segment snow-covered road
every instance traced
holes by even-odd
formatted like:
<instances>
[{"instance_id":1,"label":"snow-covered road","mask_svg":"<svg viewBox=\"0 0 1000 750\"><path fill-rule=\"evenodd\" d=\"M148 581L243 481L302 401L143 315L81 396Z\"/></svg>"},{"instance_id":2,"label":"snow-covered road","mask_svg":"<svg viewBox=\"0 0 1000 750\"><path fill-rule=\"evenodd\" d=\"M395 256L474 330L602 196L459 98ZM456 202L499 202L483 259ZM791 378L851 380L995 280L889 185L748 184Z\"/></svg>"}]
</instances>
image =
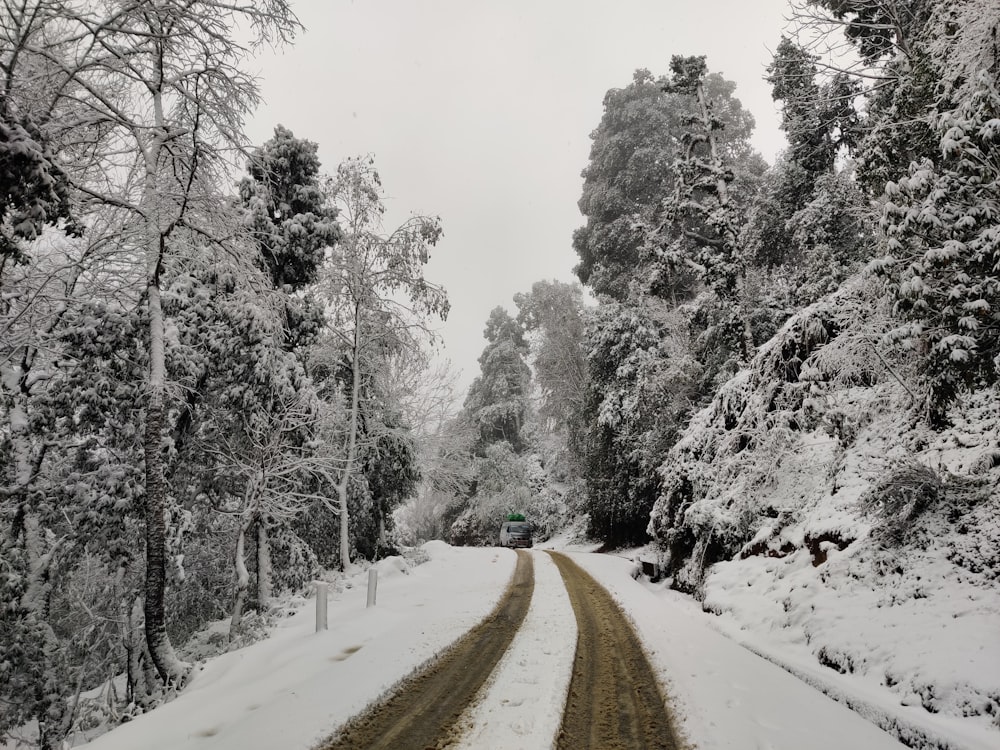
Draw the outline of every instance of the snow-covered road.
<instances>
[{"instance_id":1,"label":"snow-covered road","mask_svg":"<svg viewBox=\"0 0 1000 750\"><path fill-rule=\"evenodd\" d=\"M398 559L381 562L378 606L366 610L363 572L330 605L330 631L314 634L313 600L282 623L271 639L209 661L180 698L119 728L86 746L95 750L173 749L178 750L245 750L277 748L309 748L483 618L501 596L516 562L510 550L459 548L433 542L426 547L431 560L408 570ZM632 620L679 719L680 728L690 742L705 750L781 750L863 748L870 750L897 750L903 745L851 711L721 634L711 626L711 617L680 597L664 596L631 579L629 560L608 556L574 552L571 557L609 590ZM513 644L461 724L466 727L462 750L538 749L551 747L562 716L576 639L576 623L562 582L548 554L535 550L535 588L530 610Z\"/></svg>"},{"instance_id":2,"label":"snow-covered road","mask_svg":"<svg viewBox=\"0 0 1000 750\"><path fill-rule=\"evenodd\" d=\"M569 684L577 633L573 610L561 577L549 555L534 552L535 587L531 606L518 634L505 656L497 666L478 703L460 722L469 727L458 750L477 750L484 747L493 750L519 750L550 747L559 728Z\"/></svg>"}]
</instances>

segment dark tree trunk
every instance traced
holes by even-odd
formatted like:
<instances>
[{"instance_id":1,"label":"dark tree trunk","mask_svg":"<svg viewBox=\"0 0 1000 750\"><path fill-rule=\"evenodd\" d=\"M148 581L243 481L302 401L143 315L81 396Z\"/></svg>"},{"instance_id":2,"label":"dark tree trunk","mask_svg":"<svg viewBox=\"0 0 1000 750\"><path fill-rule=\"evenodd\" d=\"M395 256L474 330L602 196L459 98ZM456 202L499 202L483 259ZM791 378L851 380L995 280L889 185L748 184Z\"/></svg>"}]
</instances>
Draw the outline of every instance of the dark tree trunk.
<instances>
[{"instance_id":1,"label":"dark tree trunk","mask_svg":"<svg viewBox=\"0 0 1000 750\"><path fill-rule=\"evenodd\" d=\"M165 540L166 535L163 469L160 451L160 439L163 416L163 406L157 394L153 394L147 409L144 441L145 457L146 571L145 580L144 609L145 632L148 649L161 679L167 683L171 677L168 667L157 658L165 642L169 644L166 626L164 600L166 580Z\"/></svg>"},{"instance_id":2,"label":"dark tree trunk","mask_svg":"<svg viewBox=\"0 0 1000 750\"><path fill-rule=\"evenodd\" d=\"M153 272L148 288L150 369L144 440L145 479L146 564L144 607L146 641L150 656L158 674L166 685L182 685L189 668L176 657L167 632L164 599L166 583L166 533L165 502L166 490L161 445L166 374L164 332L164 318L160 300L159 271L158 266ZM163 254L163 238L160 242L160 258Z\"/></svg>"}]
</instances>

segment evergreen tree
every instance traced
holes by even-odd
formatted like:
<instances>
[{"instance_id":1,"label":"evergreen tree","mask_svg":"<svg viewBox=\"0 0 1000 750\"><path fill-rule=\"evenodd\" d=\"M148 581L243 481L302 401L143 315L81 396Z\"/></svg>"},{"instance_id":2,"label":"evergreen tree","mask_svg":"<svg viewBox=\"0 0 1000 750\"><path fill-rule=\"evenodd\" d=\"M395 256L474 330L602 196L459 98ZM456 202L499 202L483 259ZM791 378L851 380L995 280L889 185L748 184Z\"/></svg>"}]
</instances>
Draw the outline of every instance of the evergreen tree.
<instances>
[{"instance_id":1,"label":"evergreen tree","mask_svg":"<svg viewBox=\"0 0 1000 750\"><path fill-rule=\"evenodd\" d=\"M277 290L294 293L315 283L326 251L339 240L340 229L336 222L336 208L328 204L320 182L320 166L317 143L296 138L290 130L279 125L275 128L274 136L250 157L247 176L241 182L239 188L241 200L249 215L254 239L260 250L262 264ZM304 296L288 296L286 303L288 348L301 347L315 338L322 324L323 312L311 294Z\"/></svg>"},{"instance_id":2,"label":"evergreen tree","mask_svg":"<svg viewBox=\"0 0 1000 750\"><path fill-rule=\"evenodd\" d=\"M908 321L895 335L917 351L923 362L927 387L926 411L933 425L945 424L947 407L965 390L996 382L1000 355L1000 186L1000 95L989 73L981 73L976 90L956 108L937 117L936 130L940 138L940 156L911 165L908 176L887 185L882 227L886 231L888 255L879 261L876 269L887 279L898 313Z\"/></svg>"},{"instance_id":3,"label":"evergreen tree","mask_svg":"<svg viewBox=\"0 0 1000 750\"><path fill-rule=\"evenodd\" d=\"M688 117L694 113L696 105L692 97L664 91L663 84L647 70L638 70L629 86L608 91L604 100L604 116L594 132L589 164L583 173L584 185L579 206L588 223L574 233L573 247L581 259L575 270L581 281L596 293L624 300L632 283L648 284L644 270L649 262L643 252L647 237L662 221L657 217L662 200L674 191L675 156ZM708 74L703 84L709 98L715 102L715 116L726 127L716 134L719 156L731 166L752 158L748 140L754 121L733 96L734 86L717 74ZM657 294L680 302L692 295L696 279L690 269L680 266L657 280Z\"/></svg>"},{"instance_id":4,"label":"evergreen tree","mask_svg":"<svg viewBox=\"0 0 1000 750\"><path fill-rule=\"evenodd\" d=\"M525 360L529 349L520 326L501 306L491 310L484 333L488 342L479 358L481 374L475 379L470 387L464 406L471 420L479 428L480 438L476 453L481 453L487 446L502 441L508 442L517 453L527 448L522 432L529 406L530 370Z\"/></svg>"},{"instance_id":5,"label":"evergreen tree","mask_svg":"<svg viewBox=\"0 0 1000 750\"><path fill-rule=\"evenodd\" d=\"M20 122L10 114L6 97L0 97L0 284L4 278L4 268L10 260L17 262L26 260L23 254L23 244L40 236L44 226L63 221L66 228L79 235L80 229L71 222L67 177L48 145L41 142L42 136L30 122Z\"/></svg>"},{"instance_id":6,"label":"evergreen tree","mask_svg":"<svg viewBox=\"0 0 1000 750\"><path fill-rule=\"evenodd\" d=\"M686 118L680 147L674 161L674 191L661 202L661 222L646 238L650 254L654 260L651 272L654 278L667 277L683 266L691 269L715 296L726 310L727 324L739 329L741 360L746 363L754 352L754 338L748 311L740 309L738 302L743 296L741 287L747 264L740 250L739 238L745 219L743 206L732 196L730 186L735 178L735 170L725 159L720 135L726 124L715 114L715 105L706 87L707 68L704 57L673 56L671 64L672 77L663 83L665 90L692 100L693 113Z\"/></svg>"},{"instance_id":7,"label":"evergreen tree","mask_svg":"<svg viewBox=\"0 0 1000 750\"><path fill-rule=\"evenodd\" d=\"M529 294L515 294L514 300L518 308L517 322L528 336L534 339L531 346L533 351L532 364L535 379L542 393L542 402L538 412L545 419L550 419L561 429L567 429L572 433L578 430L587 380L585 320L582 289L579 285L553 281L539 281L534 284Z\"/></svg>"}]
</instances>

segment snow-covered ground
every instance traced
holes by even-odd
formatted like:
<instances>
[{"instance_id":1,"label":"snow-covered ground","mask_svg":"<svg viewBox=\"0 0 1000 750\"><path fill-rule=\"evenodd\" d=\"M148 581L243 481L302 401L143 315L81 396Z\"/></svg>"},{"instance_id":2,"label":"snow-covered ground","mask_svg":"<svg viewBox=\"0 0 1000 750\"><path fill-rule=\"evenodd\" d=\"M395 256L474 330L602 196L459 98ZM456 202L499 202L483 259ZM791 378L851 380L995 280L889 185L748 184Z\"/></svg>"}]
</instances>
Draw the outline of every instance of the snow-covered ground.
<instances>
[{"instance_id":1,"label":"snow-covered ground","mask_svg":"<svg viewBox=\"0 0 1000 750\"><path fill-rule=\"evenodd\" d=\"M463 635L492 609L511 577L516 558L512 551L484 548L453 548L439 541L423 545L431 560L411 568L399 557L380 562L377 605L366 609L367 573L359 572L339 596L331 598L328 606L329 630L315 633L315 602L313 598L278 627L268 639L208 661L178 698L84 745L89 750L292 750L309 748L378 697L400 679Z\"/></svg>"},{"instance_id":2,"label":"snow-covered ground","mask_svg":"<svg viewBox=\"0 0 1000 750\"><path fill-rule=\"evenodd\" d=\"M573 609L558 569L547 554L534 552L535 586L530 609L510 648L484 687L479 704L462 721L470 727L457 750L520 750L550 747L559 727L568 691L575 649L577 630Z\"/></svg>"},{"instance_id":3,"label":"snow-covered ground","mask_svg":"<svg viewBox=\"0 0 1000 750\"><path fill-rule=\"evenodd\" d=\"M381 562L377 606L365 609L365 573L359 572L329 605L330 630L316 634L313 599L279 625L269 639L210 660L178 699L85 745L96 750L172 749L181 750L251 750L277 747L306 750L408 673L447 646L491 610L513 573L515 554L503 549L453 548L436 541L425 546L430 561L409 568L399 557ZM607 587L630 616L679 715L681 732L701 750L818 750L849 747L882 750L902 747L896 740L839 703L718 631L720 620L684 595L631 578L633 563L621 557L575 552L571 556ZM534 550L536 587L524 626L482 692L478 704L461 719L467 730L462 750L551 748L559 724L571 667L577 629L558 571L544 551ZM953 740L953 747L980 750L997 747L990 736L963 736L945 722L934 729ZM861 696L892 709L889 694Z\"/></svg>"}]
</instances>

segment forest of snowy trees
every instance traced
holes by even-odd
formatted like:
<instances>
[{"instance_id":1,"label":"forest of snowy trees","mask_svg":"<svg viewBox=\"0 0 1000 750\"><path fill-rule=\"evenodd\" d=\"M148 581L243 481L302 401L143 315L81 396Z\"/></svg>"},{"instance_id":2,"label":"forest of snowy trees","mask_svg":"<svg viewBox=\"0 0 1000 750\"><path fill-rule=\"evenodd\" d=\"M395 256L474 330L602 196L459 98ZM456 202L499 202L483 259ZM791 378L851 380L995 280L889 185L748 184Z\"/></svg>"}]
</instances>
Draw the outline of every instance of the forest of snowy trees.
<instances>
[{"instance_id":1,"label":"forest of snowy trees","mask_svg":"<svg viewBox=\"0 0 1000 750\"><path fill-rule=\"evenodd\" d=\"M414 389L400 390L386 372L414 375L427 365L428 323L447 315L447 297L422 271L442 231L436 218L417 216L387 230L379 175L370 159L348 159L330 176L322 171L315 144L278 125L271 140L253 149L244 136L244 121L258 100L257 83L240 66L258 45L290 42L298 25L286 2L47 2L5 3L0 11L0 180L0 419L0 732L36 720L40 747L56 747L76 721L123 720L184 685L191 667L178 647L206 622L229 617L229 643L252 640L276 593L299 588L325 567L346 567L354 556L384 555L393 508L413 493L418 477L416 436L405 418ZM109 692L97 718L80 716L78 696L104 681Z\"/></svg>"},{"instance_id":2,"label":"forest of snowy trees","mask_svg":"<svg viewBox=\"0 0 1000 750\"><path fill-rule=\"evenodd\" d=\"M540 281L488 316L479 373L461 403L452 405L455 377L428 356L431 325L448 314L447 295L422 273L442 230L436 217L417 216L387 229L382 187L372 159L347 159L329 175L319 162L317 145L277 125L269 142L250 145L243 130L259 91L243 65L258 46L288 44L300 28L286 0L85 2L25 0L0 6L0 670L0 733L37 721L39 747L52 748L80 722L123 721L183 687L191 670L186 642L208 622L229 619L226 649L259 637L277 593L299 589L320 572L428 539L491 545L507 512L525 513L542 539L572 525L609 548L653 543L676 588L699 594L707 566L772 544L796 513L766 499L784 449L806 432L826 431L844 454L863 427L838 393L884 387L862 410L891 410L910 431L944 431L996 386L1000 371L1000 20L993 0L803 0L766 71L789 148L770 166L750 146L754 122L735 89L703 56L665 56L663 71L642 70L607 94L583 178L582 225L572 237L580 283ZM954 524L974 505L1000 456L998 444L964 477L903 463L864 498L886 523L873 531L886 544L902 543L908 521L946 495ZM806 545L847 545L843 532L807 532ZM104 683L103 700L83 707L79 695Z\"/></svg>"},{"instance_id":3,"label":"forest of snowy trees","mask_svg":"<svg viewBox=\"0 0 1000 750\"><path fill-rule=\"evenodd\" d=\"M711 72L705 58L675 56L661 76L639 69L629 85L607 92L578 206L587 221L572 238L580 262L574 270L597 304L584 304L581 288L542 281L517 300L517 321L500 308L490 315L479 377L466 400L464 418L479 429L476 471L520 455L552 471L547 487L564 497L557 511L588 518L589 534L612 546L646 543L650 533L677 553L694 539L674 540L692 477L677 479L672 451L693 417L800 312L848 287L866 284L864 314L831 325L817 340L785 341L780 366L762 378L797 383L811 353L847 325L872 360L864 378L899 382L911 394L913 415L940 429L962 394L991 386L998 377L997 263L1000 259L1000 206L996 189L1000 158L998 13L986 3L894 0L812 1L795 6L791 32L780 39L767 74L789 148L770 166L749 145L754 119L740 104L734 84ZM468 533L470 519L498 503L496 492L473 471L469 503L451 530L457 540ZM741 429L738 451L774 436L774 424L762 419L753 429ZM748 539L732 538L716 554L732 554ZM533 313L544 294L549 317ZM529 476L524 466L509 476Z\"/></svg>"}]
</instances>

